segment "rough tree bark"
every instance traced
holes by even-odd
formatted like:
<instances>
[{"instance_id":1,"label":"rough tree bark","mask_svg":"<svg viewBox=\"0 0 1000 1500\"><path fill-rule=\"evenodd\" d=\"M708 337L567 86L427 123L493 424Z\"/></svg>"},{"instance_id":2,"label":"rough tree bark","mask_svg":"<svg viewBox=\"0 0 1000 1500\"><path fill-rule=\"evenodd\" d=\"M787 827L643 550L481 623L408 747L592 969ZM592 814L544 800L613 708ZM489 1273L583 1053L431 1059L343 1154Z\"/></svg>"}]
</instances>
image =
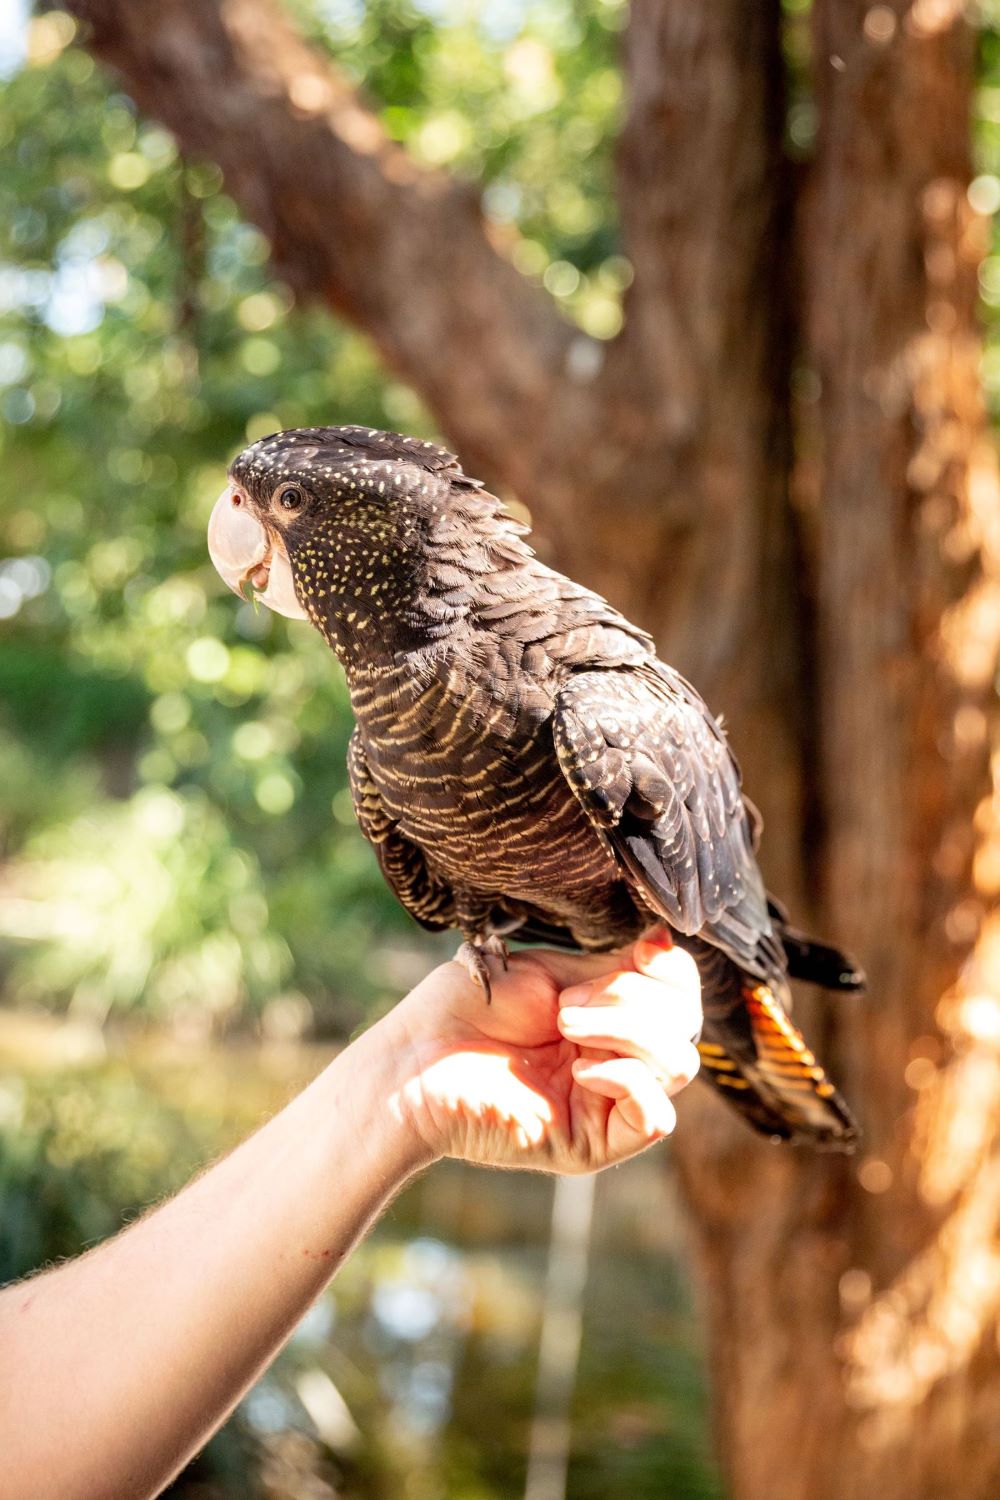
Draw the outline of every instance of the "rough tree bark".
<instances>
[{"instance_id":1,"label":"rough tree bark","mask_svg":"<svg viewBox=\"0 0 1000 1500\"><path fill-rule=\"evenodd\" d=\"M301 295L318 297L372 335L387 360L419 390L472 471L527 500L557 562L641 618L730 721L750 789L769 821L764 855L773 887L855 949L872 976L869 1002L806 1003L815 1038L864 1120L866 1149L854 1163L776 1150L753 1140L707 1099L690 1103L676 1144L705 1285L722 1448L733 1500L932 1500L1000 1494L1000 925L1000 834L990 793L990 716L1000 630L1000 499L978 387L974 281L983 238L967 201L973 46L959 0L813 0L818 150L798 205L783 148L784 96L779 0L634 0L624 53L628 108L618 157L624 245L636 269L621 336L603 346L573 331L513 270L470 189L417 166L393 143L336 68L306 48L270 0L71 0L95 52L120 70L137 102L222 166L230 191L272 240L276 265ZM791 403L793 359L818 376L815 399Z\"/></svg>"},{"instance_id":2,"label":"rough tree bark","mask_svg":"<svg viewBox=\"0 0 1000 1500\"><path fill-rule=\"evenodd\" d=\"M809 237L811 339L823 388L821 419L825 459L820 548L825 790L828 814L827 909L831 923L866 955L874 1000L849 1043L851 1077L864 1103L871 1159L843 1207L849 1258L842 1357L849 1406L831 1440L842 1459L839 1494L996 1494L1000 1489L1000 930L997 925L997 808L990 805L990 750L1000 606L1000 516L995 465L978 386L977 273L986 238L968 203L974 41L960 5L932 0L878 7L818 0L814 10L820 137Z\"/></svg>"}]
</instances>

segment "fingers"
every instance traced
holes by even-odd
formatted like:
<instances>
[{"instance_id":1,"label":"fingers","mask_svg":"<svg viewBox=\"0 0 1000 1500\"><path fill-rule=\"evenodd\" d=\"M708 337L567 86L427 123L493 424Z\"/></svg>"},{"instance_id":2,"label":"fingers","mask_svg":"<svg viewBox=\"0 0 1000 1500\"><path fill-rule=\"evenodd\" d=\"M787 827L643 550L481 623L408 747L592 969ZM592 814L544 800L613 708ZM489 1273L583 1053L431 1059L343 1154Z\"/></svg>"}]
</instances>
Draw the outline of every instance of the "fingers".
<instances>
[{"instance_id":1,"label":"fingers","mask_svg":"<svg viewBox=\"0 0 1000 1500\"><path fill-rule=\"evenodd\" d=\"M629 1153L672 1132L677 1117L669 1098L697 1075L700 1059L692 1039L701 1027L700 983L694 961L684 950L664 947L660 942L635 943L631 955L636 968L607 974L570 987L561 994L558 1026L564 1037L586 1051L606 1054L578 1058L573 1066L574 1080L580 1088L615 1101L613 1117L618 1117L619 1143L614 1145L614 1130L608 1136L613 1150Z\"/></svg>"},{"instance_id":2,"label":"fingers","mask_svg":"<svg viewBox=\"0 0 1000 1500\"><path fill-rule=\"evenodd\" d=\"M676 1113L660 1082L642 1062L628 1058L617 1058L605 1061L578 1060L573 1067L574 1078L581 1087L601 1096L614 1100L624 1123L647 1143L671 1134L676 1123Z\"/></svg>"},{"instance_id":3,"label":"fingers","mask_svg":"<svg viewBox=\"0 0 1000 1500\"><path fill-rule=\"evenodd\" d=\"M671 1046L676 1038L689 1042L700 1030L702 1019L698 973L692 957L681 948L643 950L644 944L636 944L633 951L644 971L621 971L565 989L560 996L559 1026L565 1036L581 1043L617 1051L616 1038L628 1044L629 1055L641 1055L635 1047L642 1047L651 1058L662 1045Z\"/></svg>"},{"instance_id":4,"label":"fingers","mask_svg":"<svg viewBox=\"0 0 1000 1500\"><path fill-rule=\"evenodd\" d=\"M565 1038L581 1047L596 1049L640 1061L667 1085L681 1087L696 1075L699 1063L698 1050L689 1039L689 1020L671 1013L670 1000L650 981L630 975L631 983L616 985L617 993L614 1004L564 1008L560 1013L558 1025Z\"/></svg>"},{"instance_id":5,"label":"fingers","mask_svg":"<svg viewBox=\"0 0 1000 1500\"><path fill-rule=\"evenodd\" d=\"M691 1021L688 1036L697 1037L702 1026L701 983L696 962L690 953L681 947L666 947L656 942L643 938L633 946L632 955L636 971L667 985L678 994L684 1009L685 1019Z\"/></svg>"}]
</instances>

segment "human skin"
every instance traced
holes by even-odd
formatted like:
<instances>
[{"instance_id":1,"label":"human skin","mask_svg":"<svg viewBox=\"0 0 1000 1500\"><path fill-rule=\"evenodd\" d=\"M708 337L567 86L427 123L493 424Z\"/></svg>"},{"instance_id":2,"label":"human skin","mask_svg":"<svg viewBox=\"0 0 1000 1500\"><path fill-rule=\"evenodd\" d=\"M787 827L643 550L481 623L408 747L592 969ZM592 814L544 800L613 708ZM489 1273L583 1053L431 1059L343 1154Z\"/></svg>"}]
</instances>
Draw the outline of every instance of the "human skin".
<instances>
[{"instance_id":1,"label":"human skin","mask_svg":"<svg viewBox=\"0 0 1000 1500\"><path fill-rule=\"evenodd\" d=\"M413 1173L445 1155L494 1166L580 1174L621 1162L671 1132L676 1119L670 1097L698 1071L693 1038L701 1021L697 970L688 955L656 938L600 957L539 951L515 955L494 977L492 1005L457 962L441 966L347 1049L260 1130L162 1206L89 1254L0 1292L0 1498L12 1500L132 1500L156 1495L207 1440L274 1356L380 1211Z\"/></svg>"}]
</instances>

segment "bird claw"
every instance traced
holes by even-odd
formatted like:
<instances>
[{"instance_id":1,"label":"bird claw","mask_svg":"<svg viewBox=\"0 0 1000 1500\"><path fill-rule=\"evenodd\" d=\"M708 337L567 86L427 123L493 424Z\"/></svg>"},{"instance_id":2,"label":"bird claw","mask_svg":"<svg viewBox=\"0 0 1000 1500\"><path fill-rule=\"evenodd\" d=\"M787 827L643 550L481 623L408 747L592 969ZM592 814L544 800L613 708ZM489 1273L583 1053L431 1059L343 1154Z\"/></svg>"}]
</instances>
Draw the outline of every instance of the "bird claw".
<instances>
[{"instance_id":1,"label":"bird claw","mask_svg":"<svg viewBox=\"0 0 1000 1500\"><path fill-rule=\"evenodd\" d=\"M473 982L483 989L487 1004L491 1004L492 994L490 971L487 958L499 959L505 972L509 966L509 951L503 938L496 934L492 934L484 938L463 942L455 955L455 961L465 967Z\"/></svg>"}]
</instances>

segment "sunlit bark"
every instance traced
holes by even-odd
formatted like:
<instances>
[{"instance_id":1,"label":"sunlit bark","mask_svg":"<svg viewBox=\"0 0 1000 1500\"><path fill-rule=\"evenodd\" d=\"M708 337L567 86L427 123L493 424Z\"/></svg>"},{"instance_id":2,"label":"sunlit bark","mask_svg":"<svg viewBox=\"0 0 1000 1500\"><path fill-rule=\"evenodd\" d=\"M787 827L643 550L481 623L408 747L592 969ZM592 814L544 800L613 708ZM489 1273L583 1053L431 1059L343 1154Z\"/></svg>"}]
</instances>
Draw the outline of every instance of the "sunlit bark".
<instances>
[{"instance_id":1,"label":"sunlit bark","mask_svg":"<svg viewBox=\"0 0 1000 1500\"><path fill-rule=\"evenodd\" d=\"M839 932L866 955L874 1000L845 1046L854 1091L864 1102L869 1158L848 1204L847 1331L838 1345L859 1458L845 1465L838 1496L943 1493L987 1496L1000 1488L1000 972L997 930L986 918L998 891L987 848L996 834L989 798L989 762L1000 611L1000 516L995 459L979 394L976 274L986 237L967 200L973 40L959 5L926 3L878 9L819 0L815 10L816 69L821 131L809 247L811 331L821 384L820 413L825 459L820 536L825 798L829 819L826 907Z\"/></svg>"}]
</instances>

